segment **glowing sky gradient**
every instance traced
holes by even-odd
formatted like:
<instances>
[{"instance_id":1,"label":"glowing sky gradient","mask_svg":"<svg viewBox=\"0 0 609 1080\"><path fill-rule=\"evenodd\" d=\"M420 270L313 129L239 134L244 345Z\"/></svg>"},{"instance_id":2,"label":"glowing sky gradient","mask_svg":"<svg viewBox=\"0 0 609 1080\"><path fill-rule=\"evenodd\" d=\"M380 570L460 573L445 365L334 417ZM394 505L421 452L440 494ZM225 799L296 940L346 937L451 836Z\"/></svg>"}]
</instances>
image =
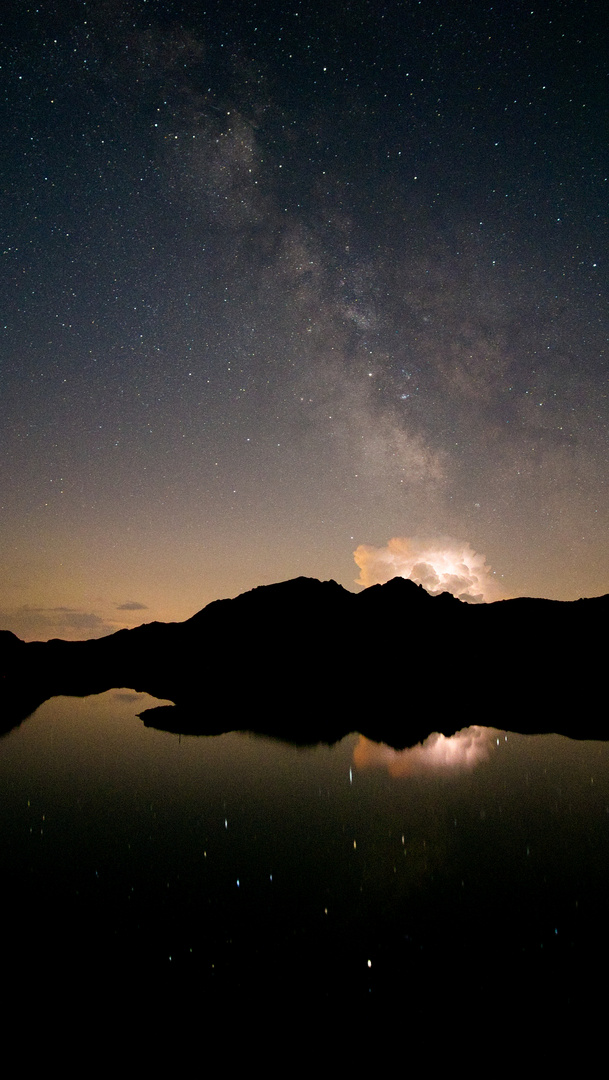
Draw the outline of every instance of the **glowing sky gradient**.
<instances>
[{"instance_id":1,"label":"glowing sky gradient","mask_svg":"<svg viewBox=\"0 0 609 1080\"><path fill-rule=\"evenodd\" d=\"M10 10L2 30L2 249L0 625L28 638L95 636L144 621L186 618L215 598L300 574L337 580L352 590L371 581L390 547L405 538L429 576L453 575L471 595L543 595L565 599L608 592L607 209L607 101L604 8L582 1L488 6L460 1L275 4L73 0Z\"/></svg>"}]
</instances>

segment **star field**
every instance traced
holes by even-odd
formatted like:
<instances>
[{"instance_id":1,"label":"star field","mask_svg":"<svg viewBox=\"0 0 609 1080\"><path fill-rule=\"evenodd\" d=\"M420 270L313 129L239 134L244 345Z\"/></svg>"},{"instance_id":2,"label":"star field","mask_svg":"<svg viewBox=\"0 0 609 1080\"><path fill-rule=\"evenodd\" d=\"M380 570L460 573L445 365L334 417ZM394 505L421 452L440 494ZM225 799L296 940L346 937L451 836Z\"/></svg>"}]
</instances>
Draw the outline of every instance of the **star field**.
<instances>
[{"instance_id":1,"label":"star field","mask_svg":"<svg viewBox=\"0 0 609 1080\"><path fill-rule=\"evenodd\" d=\"M214 598L298 574L334 578L353 589L357 573L352 553L362 545L383 549L392 537L468 545L493 567L503 595L534 594L566 599L607 592L608 442L606 259L608 165L605 15L595 2L486 5L427 1L384 4L161 3L96 0L15 9L5 17L1 65L3 242L0 359L2 625L25 637L92 636L147 619L183 619Z\"/></svg>"}]
</instances>

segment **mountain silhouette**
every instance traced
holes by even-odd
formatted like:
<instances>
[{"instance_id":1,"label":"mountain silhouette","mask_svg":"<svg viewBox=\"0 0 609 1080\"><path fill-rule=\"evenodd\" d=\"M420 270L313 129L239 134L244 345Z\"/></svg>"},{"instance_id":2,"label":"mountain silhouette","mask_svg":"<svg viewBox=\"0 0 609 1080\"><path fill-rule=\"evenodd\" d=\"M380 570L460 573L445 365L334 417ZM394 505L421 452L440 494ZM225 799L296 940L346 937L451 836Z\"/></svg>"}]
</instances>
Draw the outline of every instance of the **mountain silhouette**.
<instances>
[{"instance_id":1,"label":"mountain silhouette","mask_svg":"<svg viewBox=\"0 0 609 1080\"><path fill-rule=\"evenodd\" d=\"M353 730L398 748L415 744L434 730L449 734L473 723L525 732L557 731L575 737L609 738L609 727L597 705L604 696L600 678L601 644L609 610L609 595L569 602L522 598L487 604L465 604L447 593L433 596L408 579L398 578L354 594L333 581L302 578L256 588L233 599L215 601L183 623L151 623L89 641L24 642L8 631L0 632L0 676L3 732L11 729L51 695L85 695L125 686L175 703L142 713L143 723L184 734L208 734L243 728L304 743L332 742Z\"/></svg>"}]
</instances>

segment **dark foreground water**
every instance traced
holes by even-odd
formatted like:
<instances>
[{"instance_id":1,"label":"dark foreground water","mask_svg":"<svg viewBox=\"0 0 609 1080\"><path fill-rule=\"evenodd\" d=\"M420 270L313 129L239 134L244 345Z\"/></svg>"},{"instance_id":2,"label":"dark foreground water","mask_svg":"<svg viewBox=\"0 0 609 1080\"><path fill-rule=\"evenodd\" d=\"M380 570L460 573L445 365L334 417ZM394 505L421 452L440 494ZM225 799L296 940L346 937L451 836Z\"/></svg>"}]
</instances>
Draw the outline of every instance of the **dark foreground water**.
<instances>
[{"instance_id":1,"label":"dark foreground water","mask_svg":"<svg viewBox=\"0 0 609 1080\"><path fill-rule=\"evenodd\" d=\"M609 745L550 736L522 736L486 728L470 728L451 739L433 735L424 746L399 753L352 735L333 747L301 748L244 733L210 737L181 737L145 728L135 714L157 702L129 691L113 691L96 697L52 699L0 742L0 851L4 925L3 978L17 1000L43 999L51 1009L58 985L70 985L70 1009L84 999L95 1008L109 994L146 1001L153 1012L216 1007L265 1010L312 1005L397 1008L409 1019L456 1010L535 1009L535 1016L582 1013L602 1004L595 982L609 955Z\"/></svg>"}]
</instances>

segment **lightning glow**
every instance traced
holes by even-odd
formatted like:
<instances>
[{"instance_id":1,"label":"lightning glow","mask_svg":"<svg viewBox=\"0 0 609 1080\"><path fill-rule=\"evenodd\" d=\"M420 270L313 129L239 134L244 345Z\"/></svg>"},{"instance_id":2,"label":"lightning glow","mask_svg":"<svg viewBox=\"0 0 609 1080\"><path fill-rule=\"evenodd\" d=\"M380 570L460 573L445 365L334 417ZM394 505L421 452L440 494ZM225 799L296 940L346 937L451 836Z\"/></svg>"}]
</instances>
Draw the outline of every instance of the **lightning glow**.
<instances>
[{"instance_id":1,"label":"lightning glow","mask_svg":"<svg viewBox=\"0 0 609 1080\"><path fill-rule=\"evenodd\" d=\"M409 579L421 585L432 595L446 591L463 601L470 603L492 602L502 598L501 589L493 571L486 562L484 555L475 552L469 544L453 540L426 540L399 537L390 539L384 549L362 544L354 551L354 559L361 572L356 582L365 587L386 582L397 576Z\"/></svg>"}]
</instances>

